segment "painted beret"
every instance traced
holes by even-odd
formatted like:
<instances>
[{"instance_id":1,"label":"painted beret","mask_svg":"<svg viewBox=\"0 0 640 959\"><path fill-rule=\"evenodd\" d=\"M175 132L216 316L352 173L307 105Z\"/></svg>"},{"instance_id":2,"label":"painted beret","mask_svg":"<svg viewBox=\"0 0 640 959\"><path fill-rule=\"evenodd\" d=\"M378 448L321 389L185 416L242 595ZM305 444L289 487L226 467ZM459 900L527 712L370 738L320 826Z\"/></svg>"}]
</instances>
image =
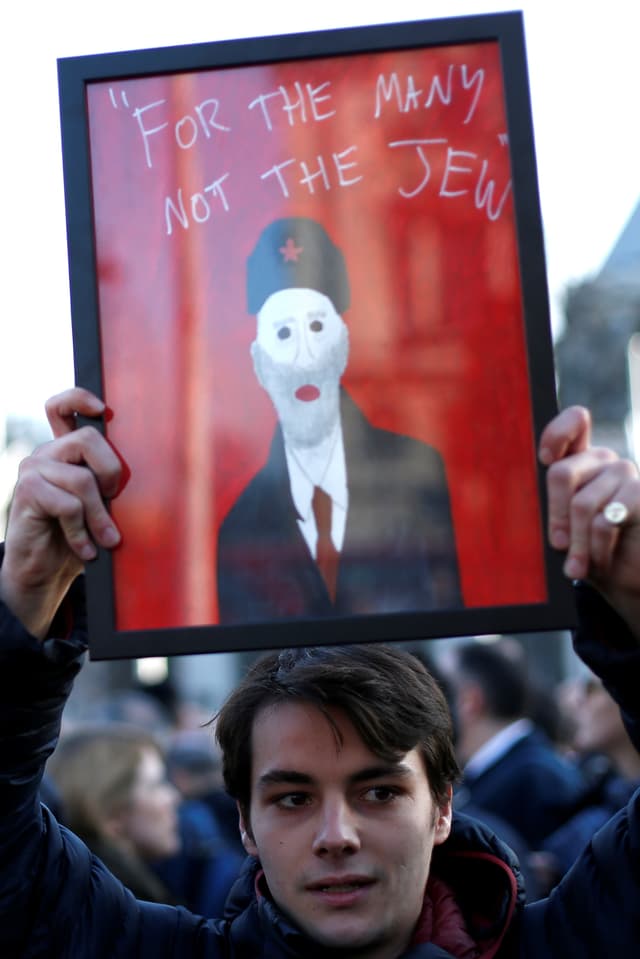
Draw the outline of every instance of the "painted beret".
<instances>
[{"instance_id":1,"label":"painted beret","mask_svg":"<svg viewBox=\"0 0 640 959\"><path fill-rule=\"evenodd\" d=\"M341 251L333 242L324 228L317 221L302 217L292 217L275 220L264 229L247 261L247 297L249 313L256 315L270 295L281 290L291 288L306 288L315 290L327 296L332 302L337 313L342 314L349 306L350 292L345 260Z\"/></svg>"}]
</instances>

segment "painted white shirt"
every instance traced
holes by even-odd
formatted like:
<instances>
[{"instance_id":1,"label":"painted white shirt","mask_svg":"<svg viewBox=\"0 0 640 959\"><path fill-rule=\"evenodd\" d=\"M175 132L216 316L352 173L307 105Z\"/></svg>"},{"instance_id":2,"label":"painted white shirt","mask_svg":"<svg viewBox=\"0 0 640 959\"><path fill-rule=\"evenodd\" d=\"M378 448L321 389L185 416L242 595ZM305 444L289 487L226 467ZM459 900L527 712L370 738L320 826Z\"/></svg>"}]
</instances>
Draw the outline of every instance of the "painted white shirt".
<instances>
[{"instance_id":1,"label":"painted white shirt","mask_svg":"<svg viewBox=\"0 0 640 959\"><path fill-rule=\"evenodd\" d=\"M315 447L302 449L289 447L285 441L285 452L293 501L299 516L298 525L313 558L315 559L318 535L312 504L314 486L320 486L332 499L331 538L336 549L341 552L344 540L348 503L347 476L341 425L339 421L331 435Z\"/></svg>"}]
</instances>

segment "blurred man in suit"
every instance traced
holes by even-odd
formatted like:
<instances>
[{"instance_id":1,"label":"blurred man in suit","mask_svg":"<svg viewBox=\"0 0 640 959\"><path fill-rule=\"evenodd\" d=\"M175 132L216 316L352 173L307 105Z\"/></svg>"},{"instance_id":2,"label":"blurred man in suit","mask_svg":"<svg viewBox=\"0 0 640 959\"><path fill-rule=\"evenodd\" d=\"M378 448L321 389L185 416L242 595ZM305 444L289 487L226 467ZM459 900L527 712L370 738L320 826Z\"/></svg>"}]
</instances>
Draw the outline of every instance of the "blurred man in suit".
<instances>
[{"instance_id":1,"label":"blurred man in suit","mask_svg":"<svg viewBox=\"0 0 640 959\"><path fill-rule=\"evenodd\" d=\"M559 755L543 732L526 714L529 685L526 662L521 647L512 639L504 638L493 644L468 642L448 652L443 664L453 689L459 736L457 744L458 757L463 767L463 784L456 798L457 807L463 812L468 801L506 820L525 840L531 849L538 849L543 839L563 822L584 786L582 776L574 764Z\"/></svg>"}]
</instances>

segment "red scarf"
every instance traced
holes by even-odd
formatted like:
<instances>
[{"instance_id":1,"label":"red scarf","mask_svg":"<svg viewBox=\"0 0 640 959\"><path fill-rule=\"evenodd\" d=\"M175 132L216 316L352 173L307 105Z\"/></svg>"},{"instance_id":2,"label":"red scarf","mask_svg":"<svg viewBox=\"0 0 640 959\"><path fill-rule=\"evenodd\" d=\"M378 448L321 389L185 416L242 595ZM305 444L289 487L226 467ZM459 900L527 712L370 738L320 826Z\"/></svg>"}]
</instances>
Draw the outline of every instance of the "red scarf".
<instances>
[{"instance_id":1,"label":"red scarf","mask_svg":"<svg viewBox=\"0 0 640 959\"><path fill-rule=\"evenodd\" d=\"M413 935L412 944L425 943L433 943L448 952L457 959L477 959L481 954L478 944L472 939L467 930L464 918L452 891L446 883L432 875L428 881L422 911Z\"/></svg>"}]
</instances>

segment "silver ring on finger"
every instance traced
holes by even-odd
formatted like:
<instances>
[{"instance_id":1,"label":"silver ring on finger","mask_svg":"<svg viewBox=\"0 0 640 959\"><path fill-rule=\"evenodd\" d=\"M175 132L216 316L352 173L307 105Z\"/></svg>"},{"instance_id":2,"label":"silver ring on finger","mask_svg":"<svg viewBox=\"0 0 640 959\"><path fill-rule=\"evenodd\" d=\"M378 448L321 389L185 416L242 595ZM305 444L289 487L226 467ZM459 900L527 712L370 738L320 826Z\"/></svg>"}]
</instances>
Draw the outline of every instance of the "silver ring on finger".
<instances>
[{"instance_id":1,"label":"silver ring on finger","mask_svg":"<svg viewBox=\"0 0 640 959\"><path fill-rule=\"evenodd\" d=\"M609 524L615 526L619 526L625 523L629 516L629 511L626 505L619 501L614 500L608 503L603 510L603 515Z\"/></svg>"}]
</instances>

